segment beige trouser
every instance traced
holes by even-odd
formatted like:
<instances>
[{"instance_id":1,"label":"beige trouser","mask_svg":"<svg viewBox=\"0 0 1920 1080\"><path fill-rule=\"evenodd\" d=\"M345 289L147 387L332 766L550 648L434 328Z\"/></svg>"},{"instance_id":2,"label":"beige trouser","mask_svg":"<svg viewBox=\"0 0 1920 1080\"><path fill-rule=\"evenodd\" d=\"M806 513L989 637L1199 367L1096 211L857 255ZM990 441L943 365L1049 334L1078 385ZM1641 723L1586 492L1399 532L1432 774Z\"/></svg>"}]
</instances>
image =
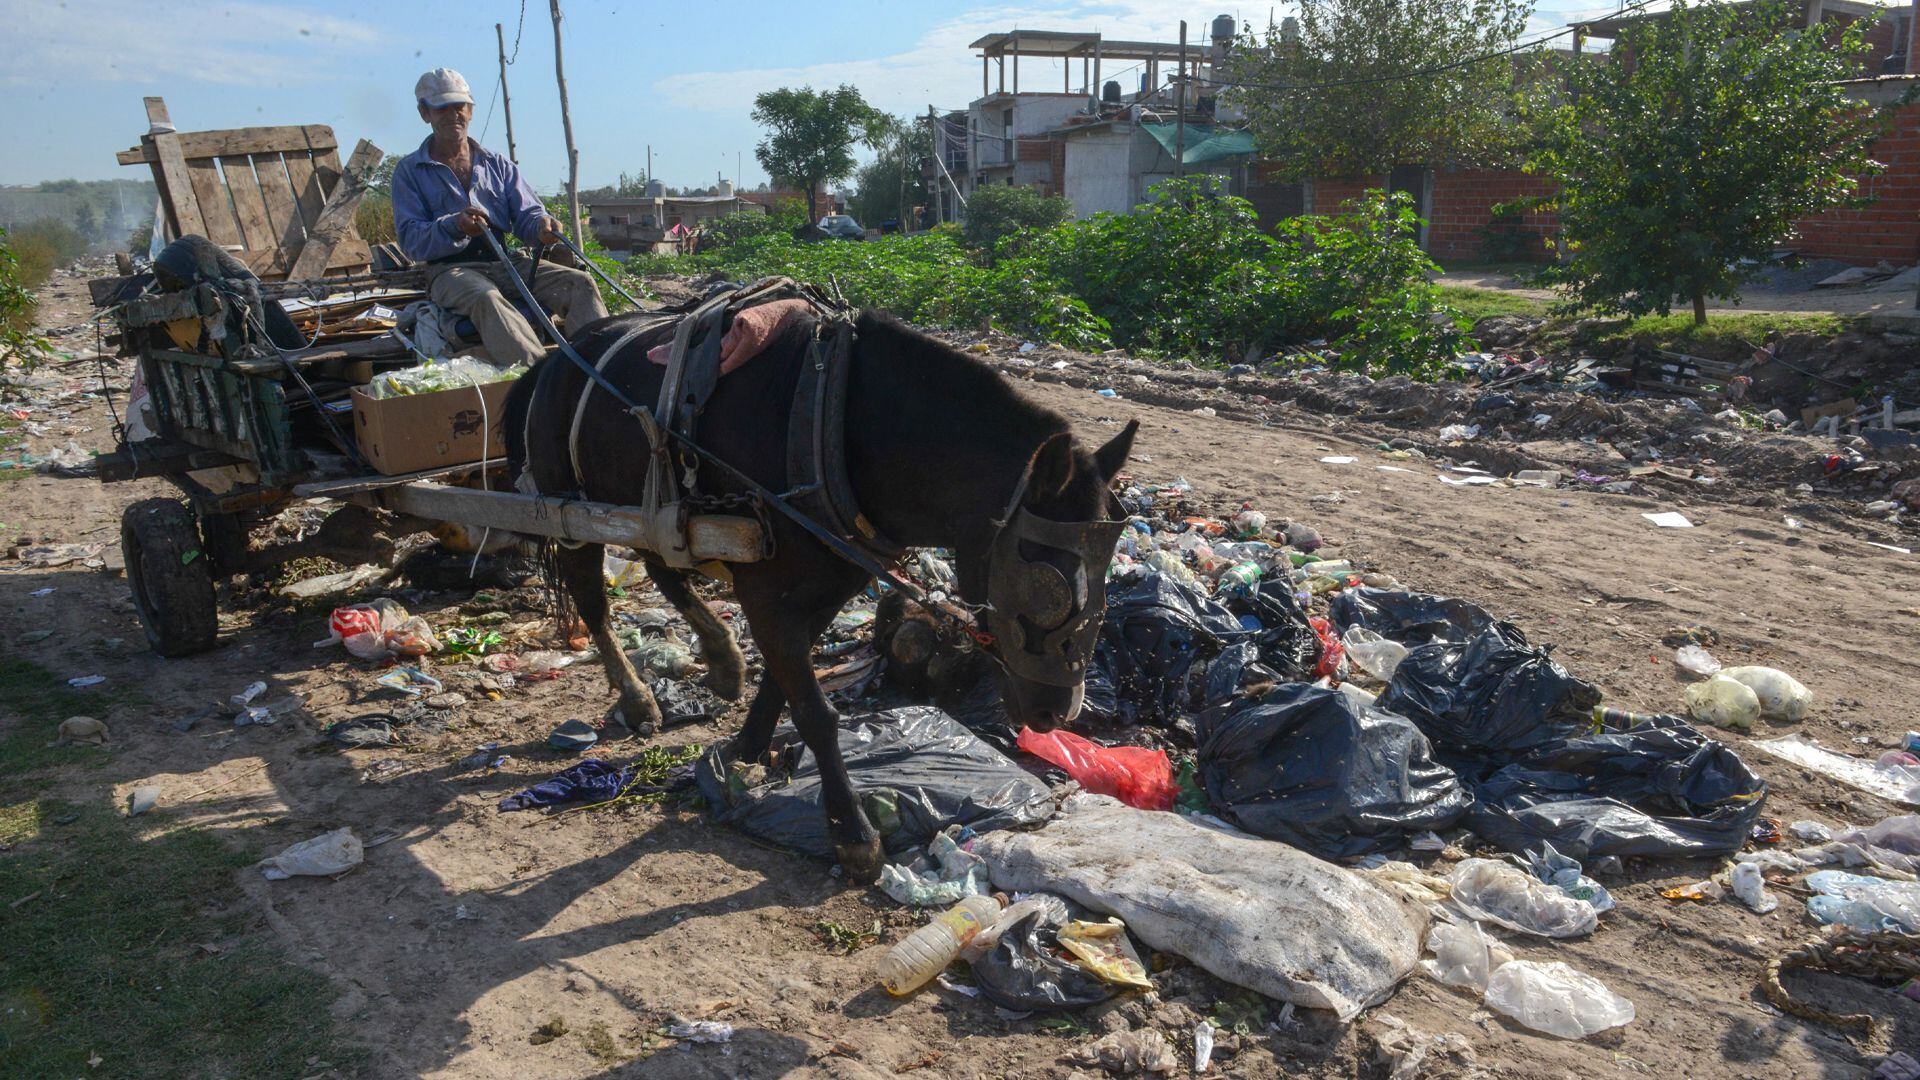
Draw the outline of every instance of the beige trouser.
<instances>
[{"instance_id":1,"label":"beige trouser","mask_svg":"<svg viewBox=\"0 0 1920 1080\"><path fill-rule=\"evenodd\" d=\"M471 318L490 357L496 365L534 363L544 356L545 337L532 327L508 297L518 292L497 263L431 264L427 268L428 296L435 304ZM593 278L587 272L543 261L529 286L541 306L561 318L568 335L608 314ZM533 271L531 259L520 255L512 260L523 280Z\"/></svg>"}]
</instances>

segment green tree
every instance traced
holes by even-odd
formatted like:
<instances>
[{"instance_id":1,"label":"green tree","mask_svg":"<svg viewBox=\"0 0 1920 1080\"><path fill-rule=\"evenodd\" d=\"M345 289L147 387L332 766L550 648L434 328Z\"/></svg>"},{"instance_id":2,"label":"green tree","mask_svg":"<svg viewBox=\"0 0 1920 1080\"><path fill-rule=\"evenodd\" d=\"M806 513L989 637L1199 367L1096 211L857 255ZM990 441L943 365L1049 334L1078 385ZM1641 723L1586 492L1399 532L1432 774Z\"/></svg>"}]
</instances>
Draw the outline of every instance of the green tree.
<instances>
[{"instance_id":1,"label":"green tree","mask_svg":"<svg viewBox=\"0 0 1920 1080\"><path fill-rule=\"evenodd\" d=\"M846 179L855 169L854 146L867 139L880 115L866 103L856 88L844 84L835 90L815 91L809 87L776 89L758 94L752 112L753 120L767 130L767 136L756 145L756 159L777 182L801 187L805 193L809 223L818 221L816 194L820 186Z\"/></svg>"},{"instance_id":2,"label":"green tree","mask_svg":"<svg viewBox=\"0 0 1920 1080\"><path fill-rule=\"evenodd\" d=\"M932 152L931 133L925 126L903 118L879 115L869 127L867 141L876 152L875 160L862 167L856 175L856 191L849 203L853 215L867 225L876 225L890 218L898 220L903 230L910 227L912 208L927 201L926 189L920 173L920 161Z\"/></svg>"},{"instance_id":3,"label":"green tree","mask_svg":"<svg viewBox=\"0 0 1920 1080\"><path fill-rule=\"evenodd\" d=\"M991 185L979 188L968 201L962 242L980 251L989 263L996 257L1002 240L1025 229L1042 230L1061 224L1071 214L1071 204L1065 197L1046 195L1031 186Z\"/></svg>"},{"instance_id":4,"label":"green tree","mask_svg":"<svg viewBox=\"0 0 1920 1080\"><path fill-rule=\"evenodd\" d=\"M1511 160L1523 131L1511 120L1514 91L1531 59L1507 54L1464 65L1461 60L1515 49L1532 11L1532 0L1300 0L1298 20L1242 36L1227 67L1228 98L1243 107L1259 148L1293 178L1375 175L1399 165L1495 166Z\"/></svg>"},{"instance_id":5,"label":"green tree","mask_svg":"<svg viewBox=\"0 0 1920 1080\"><path fill-rule=\"evenodd\" d=\"M1880 168L1868 152L1881 127L1881 114L1850 98L1837 81L1858 75L1872 19L1858 19L1836 33L1806 33L1798 10L1778 1L1753 6L1676 0L1670 12L1633 22L1614 45L1613 60L1570 72L1575 101L1551 114L1544 142L1528 165L1559 182L1553 206L1571 256L1556 273L1570 299L1582 306L1630 314L1667 313L1676 299L1692 301L1695 324L1706 322L1706 297L1736 299L1742 284L1802 217L1859 202L1859 178Z\"/></svg>"},{"instance_id":6,"label":"green tree","mask_svg":"<svg viewBox=\"0 0 1920 1080\"><path fill-rule=\"evenodd\" d=\"M33 330L37 299L20 277L17 259L4 228L0 228L0 371L10 362L18 361L24 366L30 366L42 353L45 343Z\"/></svg>"},{"instance_id":7,"label":"green tree","mask_svg":"<svg viewBox=\"0 0 1920 1080\"><path fill-rule=\"evenodd\" d=\"M99 232L100 225L96 211L90 203L83 201L76 206L74 218L74 229L84 238L90 240Z\"/></svg>"}]
</instances>

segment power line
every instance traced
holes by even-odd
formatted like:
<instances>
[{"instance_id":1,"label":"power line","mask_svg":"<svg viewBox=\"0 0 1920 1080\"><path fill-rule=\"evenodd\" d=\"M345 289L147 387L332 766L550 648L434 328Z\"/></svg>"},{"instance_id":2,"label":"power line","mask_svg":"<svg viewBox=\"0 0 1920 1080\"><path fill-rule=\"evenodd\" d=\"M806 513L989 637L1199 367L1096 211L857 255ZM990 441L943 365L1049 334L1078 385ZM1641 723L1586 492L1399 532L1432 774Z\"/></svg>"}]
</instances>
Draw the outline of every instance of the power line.
<instances>
[{"instance_id":1,"label":"power line","mask_svg":"<svg viewBox=\"0 0 1920 1080\"><path fill-rule=\"evenodd\" d=\"M521 40L524 28L524 22L526 5L524 0L520 0L519 19L516 30L516 42L512 57L505 61L506 65L511 66L517 61L517 57L520 50Z\"/></svg>"}]
</instances>

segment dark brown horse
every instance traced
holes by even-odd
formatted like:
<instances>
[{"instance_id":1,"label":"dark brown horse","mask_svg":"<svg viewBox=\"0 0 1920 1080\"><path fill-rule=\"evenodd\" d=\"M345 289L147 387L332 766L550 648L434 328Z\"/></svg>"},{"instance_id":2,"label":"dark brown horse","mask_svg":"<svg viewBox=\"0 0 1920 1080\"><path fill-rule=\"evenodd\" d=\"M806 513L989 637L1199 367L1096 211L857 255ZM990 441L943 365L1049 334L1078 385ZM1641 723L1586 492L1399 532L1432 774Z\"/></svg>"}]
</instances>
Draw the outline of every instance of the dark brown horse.
<instances>
[{"instance_id":1,"label":"dark brown horse","mask_svg":"<svg viewBox=\"0 0 1920 1080\"><path fill-rule=\"evenodd\" d=\"M976 605L994 601L985 623L1000 639L1003 697L1014 721L1045 730L1073 718L1080 706L1084 670L1099 618L1114 534L1091 524L1121 516L1109 487L1130 452L1136 423L1093 452L1076 442L1064 417L1025 399L994 369L881 313L868 311L857 316L845 413L847 472L862 513L897 544L953 550L961 599ZM783 706L792 705L795 727L820 764L826 810L840 863L856 882L876 878L885 852L862 811L837 747L837 716L812 672L812 645L845 603L864 588L870 576L775 512L773 559L730 566L734 590L767 669L733 748L741 761L764 755ZM566 358L555 356L515 387L508 409L509 458L515 472L527 471L541 491L624 505L640 504L650 448L641 426L603 389L594 389L580 422L578 479L568 438L587 377ZM815 325L798 319L759 356L721 380L698 423L699 443L773 492L787 491L787 416ZM619 698L608 727L653 732L660 711L609 629L601 546L588 544L556 551L557 576L591 631ZM733 701L744 692L744 659L730 631L689 588L687 575L642 552L651 579L698 633L710 689ZM601 366L610 381L635 402L654 402L665 369L646 361L645 351L671 334L664 328L634 338ZM586 361L598 364L636 316L617 316L586 328L573 342ZM702 493L726 495L745 488L710 465L699 470ZM1105 542L1078 553L1065 547L1077 527ZM1007 580L1023 575L1038 587L1011 589ZM1016 537L1006 521L1016 517L1028 528ZM990 584L990 563L1004 580Z\"/></svg>"}]
</instances>

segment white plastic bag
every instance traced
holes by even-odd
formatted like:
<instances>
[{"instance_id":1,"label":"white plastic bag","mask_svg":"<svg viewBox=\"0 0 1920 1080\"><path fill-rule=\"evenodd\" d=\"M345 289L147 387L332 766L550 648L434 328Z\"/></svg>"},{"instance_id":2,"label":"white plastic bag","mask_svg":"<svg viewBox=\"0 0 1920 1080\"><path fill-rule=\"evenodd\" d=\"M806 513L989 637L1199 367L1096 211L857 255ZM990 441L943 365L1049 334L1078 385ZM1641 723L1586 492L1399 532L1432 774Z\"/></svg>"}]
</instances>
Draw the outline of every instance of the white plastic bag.
<instances>
[{"instance_id":1,"label":"white plastic bag","mask_svg":"<svg viewBox=\"0 0 1920 1080\"><path fill-rule=\"evenodd\" d=\"M1774 668L1758 666L1743 666L1725 669L1719 674L1748 686L1757 697L1761 717L1795 722L1803 718L1811 706L1812 696L1807 688L1791 676Z\"/></svg>"},{"instance_id":2,"label":"white plastic bag","mask_svg":"<svg viewBox=\"0 0 1920 1080\"><path fill-rule=\"evenodd\" d=\"M1759 914L1768 914L1778 908L1778 899L1766 890L1761 867L1752 862L1741 862L1734 866L1731 873L1731 889L1735 896L1750 909Z\"/></svg>"},{"instance_id":3,"label":"white plastic bag","mask_svg":"<svg viewBox=\"0 0 1920 1080\"><path fill-rule=\"evenodd\" d=\"M1752 689L1723 671L1704 682L1688 685L1682 693L1688 710L1694 719L1716 726L1741 731L1750 731L1761 710L1760 701Z\"/></svg>"},{"instance_id":4,"label":"white plastic bag","mask_svg":"<svg viewBox=\"0 0 1920 1080\"><path fill-rule=\"evenodd\" d=\"M1688 644L1677 649L1675 655L1676 664L1691 673L1704 677L1710 676L1722 670L1722 664L1700 645Z\"/></svg>"},{"instance_id":5,"label":"white plastic bag","mask_svg":"<svg viewBox=\"0 0 1920 1080\"><path fill-rule=\"evenodd\" d=\"M1462 860L1451 876L1451 903L1467 916L1537 936L1564 938L1589 934L1597 927L1598 915L1592 903L1571 896L1509 864L1487 859Z\"/></svg>"},{"instance_id":6,"label":"white plastic bag","mask_svg":"<svg viewBox=\"0 0 1920 1080\"><path fill-rule=\"evenodd\" d=\"M1485 998L1485 1004L1532 1029L1568 1039L1576 1039L1628 1023L1636 1017L1634 1003L1611 992L1597 980L1558 961L1543 963L1515 960L1496 969L1490 979Z\"/></svg>"},{"instance_id":7,"label":"white plastic bag","mask_svg":"<svg viewBox=\"0 0 1920 1080\"><path fill-rule=\"evenodd\" d=\"M1332 1009L1343 1022L1388 996L1417 964L1428 917L1422 907L1359 875L1283 844L1207 828L1174 814L1133 809L1109 797L1082 794L1066 800L1062 813L1040 831L992 831L974 840L974 853L986 860L995 885L1007 891L1049 891L1124 920L1135 937L1154 949L1183 956L1223 980L1299 1006Z\"/></svg>"},{"instance_id":8,"label":"white plastic bag","mask_svg":"<svg viewBox=\"0 0 1920 1080\"><path fill-rule=\"evenodd\" d=\"M1512 954L1503 944L1488 935L1475 921L1436 922L1427 939L1427 948L1435 954L1434 958L1422 961L1422 967L1432 977L1445 985L1465 987L1483 993L1494 970L1512 959Z\"/></svg>"},{"instance_id":9,"label":"white plastic bag","mask_svg":"<svg viewBox=\"0 0 1920 1080\"><path fill-rule=\"evenodd\" d=\"M347 826L290 846L261 864L263 875L270 880L281 880L294 876L330 876L342 873L360 864L364 857L363 846Z\"/></svg>"}]
</instances>

